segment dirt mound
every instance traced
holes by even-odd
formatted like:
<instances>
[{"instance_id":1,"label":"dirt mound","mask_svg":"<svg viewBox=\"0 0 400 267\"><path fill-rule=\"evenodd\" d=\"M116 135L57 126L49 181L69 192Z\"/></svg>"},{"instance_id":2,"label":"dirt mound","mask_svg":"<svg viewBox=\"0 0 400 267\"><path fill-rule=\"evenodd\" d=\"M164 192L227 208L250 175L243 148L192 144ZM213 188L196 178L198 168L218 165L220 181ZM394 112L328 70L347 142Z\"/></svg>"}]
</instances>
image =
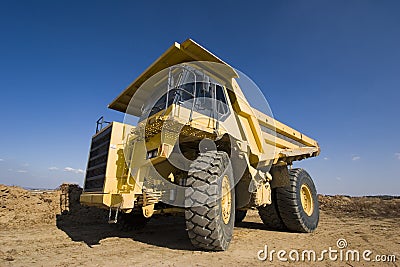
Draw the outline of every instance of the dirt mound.
<instances>
[{"instance_id":1,"label":"dirt mound","mask_svg":"<svg viewBox=\"0 0 400 267\"><path fill-rule=\"evenodd\" d=\"M93 207L82 206L80 203L80 196L83 190L82 188L75 184L64 184L60 186L59 190L61 190L61 196L60 200L61 204L61 214L57 216L57 225L61 225L66 223L71 224L79 224L83 223L88 224L105 223L108 213L106 210Z\"/></svg>"},{"instance_id":2,"label":"dirt mound","mask_svg":"<svg viewBox=\"0 0 400 267\"><path fill-rule=\"evenodd\" d=\"M90 207L85 207L80 205L79 200L82 190L78 185L64 184L55 190L46 190L42 191L36 190L28 190L14 186L6 186L0 184L0 227L4 228L26 227L38 224L49 224L62 223L63 220L66 220L78 223L91 223L104 221L105 211Z\"/></svg>"},{"instance_id":3,"label":"dirt mound","mask_svg":"<svg viewBox=\"0 0 400 267\"><path fill-rule=\"evenodd\" d=\"M359 197L353 197L337 195L333 196L327 196L319 195L320 209L327 212L335 214L348 215L355 217L389 218L400 218L400 198L396 197L387 196L381 197L377 196Z\"/></svg>"},{"instance_id":4,"label":"dirt mound","mask_svg":"<svg viewBox=\"0 0 400 267\"><path fill-rule=\"evenodd\" d=\"M29 225L41 223L54 223L57 211L59 213L59 191L29 191L19 187L0 185L0 227L4 227L14 225Z\"/></svg>"}]
</instances>

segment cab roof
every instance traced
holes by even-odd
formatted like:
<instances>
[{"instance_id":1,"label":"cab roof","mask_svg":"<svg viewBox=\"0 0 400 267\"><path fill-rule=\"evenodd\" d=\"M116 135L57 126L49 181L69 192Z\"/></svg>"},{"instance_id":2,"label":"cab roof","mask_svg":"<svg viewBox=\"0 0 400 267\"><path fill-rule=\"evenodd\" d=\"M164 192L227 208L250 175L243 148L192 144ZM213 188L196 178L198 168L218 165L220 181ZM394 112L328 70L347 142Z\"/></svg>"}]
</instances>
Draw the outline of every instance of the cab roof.
<instances>
[{"instance_id":1,"label":"cab roof","mask_svg":"<svg viewBox=\"0 0 400 267\"><path fill-rule=\"evenodd\" d=\"M108 105L109 108L117 111L126 112L130 101L137 91L140 86L148 79L157 73L164 69L177 64L194 61L207 61L225 64L225 65L229 66L229 65L191 39L188 39L180 44L176 42L168 49L154 62L138 77L117 97ZM236 77L237 75L233 68L228 68L230 73L223 74L226 77ZM144 95L139 98L145 98L148 96ZM146 92L141 92L141 94L146 94Z\"/></svg>"}]
</instances>

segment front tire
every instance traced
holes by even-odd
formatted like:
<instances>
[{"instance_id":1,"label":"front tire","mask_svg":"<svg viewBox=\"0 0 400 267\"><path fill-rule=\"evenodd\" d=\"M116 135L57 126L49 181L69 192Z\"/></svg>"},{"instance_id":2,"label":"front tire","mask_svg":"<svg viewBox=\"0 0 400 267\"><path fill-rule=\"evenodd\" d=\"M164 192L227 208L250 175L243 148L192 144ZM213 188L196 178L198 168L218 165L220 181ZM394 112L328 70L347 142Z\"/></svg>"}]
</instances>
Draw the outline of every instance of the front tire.
<instances>
[{"instance_id":1,"label":"front tire","mask_svg":"<svg viewBox=\"0 0 400 267\"><path fill-rule=\"evenodd\" d=\"M188 235L192 244L197 248L214 251L223 251L227 249L232 238L235 218L235 192L234 188L232 167L228 156L226 152L210 151L201 154L190 166L186 183L188 187L185 192L186 206L185 216Z\"/></svg>"},{"instance_id":2,"label":"front tire","mask_svg":"<svg viewBox=\"0 0 400 267\"><path fill-rule=\"evenodd\" d=\"M235 226L239 224L243 221L246 216L247 212L247 210L236 210L235 213Z\"/></svg>"},{"instance_id":3,"label":"front tire","mask_svg":"<svg viewBox=\"0 0 400 267\"><path fill-rule=\"evenodd\" d=\"M276 193L276 189L272 189L272 203L268 205L258 207L258 212L261 219L264 225L268 228L272 230L285 230L286 228L285 224L283 222L278 210L277 200Z\"/></svg>"},{"instance_id":4,"label":"front tire","mask_svg":"<svg viewBox=\"0 0 400 267\"><path fill-rule=\"evenodd\" d=\"M145 218L142 213L141 213L133 211L130 213L126 213L120 212L117 224L118 229L122 231L127 232L134 230L139 230L143 229L150 220L150 218Z\"/></svg>"}]
</instances>

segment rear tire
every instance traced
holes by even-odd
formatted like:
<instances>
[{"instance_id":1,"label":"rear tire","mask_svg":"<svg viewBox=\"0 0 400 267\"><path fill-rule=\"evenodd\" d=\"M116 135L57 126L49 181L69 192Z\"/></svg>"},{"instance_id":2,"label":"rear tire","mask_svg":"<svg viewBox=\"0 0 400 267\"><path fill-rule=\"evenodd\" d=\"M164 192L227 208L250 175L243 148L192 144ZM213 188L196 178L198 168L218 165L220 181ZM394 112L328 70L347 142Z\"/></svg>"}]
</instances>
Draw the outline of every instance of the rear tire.
<instances>
[{"instance_id":1,"label":"rear tire","mask_svg":"<svg viewBox=\"0 0 400 267\"><path fill-rule=\"evenodd\" d=\"M317 227L319 220L319 208L317 195L315 186L309 174L303 169L294 169L289 170L290 178L290 185L286 187L277 188L277 204L280 217L287 228L292 231L308 233L313 232Z\"/></svg>"},{"instance_id":2,"label":"rear tire","mask_svg":"<svg viewBox=\"0 0 400 267\"><path fill-rule=\"evenodd\" d=\"M187 208L185 212L186 225L189 238L192 244L197 248L215 251L222 251L227 249L232 238L235 216L235 192L233 182L233 178L232 167L228 156L226 152L210 151L201 154L190 166L186 183L188 187L185 192L186 203L185 204Z\"/></svg>"}]
</instances>

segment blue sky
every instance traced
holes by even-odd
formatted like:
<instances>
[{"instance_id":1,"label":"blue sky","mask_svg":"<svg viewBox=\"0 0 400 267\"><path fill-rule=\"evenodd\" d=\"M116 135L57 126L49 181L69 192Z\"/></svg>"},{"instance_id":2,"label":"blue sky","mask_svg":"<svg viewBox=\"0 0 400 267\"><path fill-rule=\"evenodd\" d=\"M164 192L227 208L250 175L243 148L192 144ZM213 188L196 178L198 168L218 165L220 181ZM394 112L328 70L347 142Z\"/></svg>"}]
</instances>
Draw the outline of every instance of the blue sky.
<instances>
[{"instance_id":1,"label":"blue sky","mask_svg":"<svg viewBox=\"0 0 400 267\"><path fill-rule=\"evenodd\" d=\"M247 75L262 89L276 118L318 140L323 150L320 157L300 162L295 165L306 168L315 179L319 193L344 195L400 194L400 143L399 139L400 57L400 3L396 1L281 1L201 1L197 2L135 1L0 1L0 88L1 92L0 165L0 183L34 187L55 187L64 181L82 183L91 137L95 129L95 121L103 114L107 120L123 121L123 114L107 109L107 105L138 75L174 42L192 38Z\"/></svg>"}]
</instances>

